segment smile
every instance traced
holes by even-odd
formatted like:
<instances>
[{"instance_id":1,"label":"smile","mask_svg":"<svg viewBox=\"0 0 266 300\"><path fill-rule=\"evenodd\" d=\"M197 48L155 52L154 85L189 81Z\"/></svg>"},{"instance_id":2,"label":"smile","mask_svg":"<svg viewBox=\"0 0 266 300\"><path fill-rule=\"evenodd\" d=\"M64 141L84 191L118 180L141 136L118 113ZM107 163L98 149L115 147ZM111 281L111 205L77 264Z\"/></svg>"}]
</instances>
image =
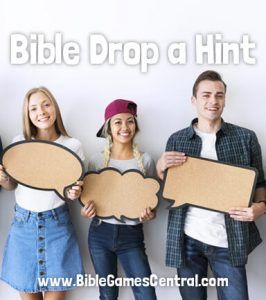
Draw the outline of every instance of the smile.
<instances>
[{"instance_id":1,"label":"smile","mask_svg":"<svg viewBox=\"0 0 266 300\"><path fill-rule=\"evenodd\" d=\"M51 118L49 117L44 117L40 119L38 119L38 122L45 122L49 120Z\"/></svg>"},{"instance_id":2,"label":"smile","mask_svg":"<svg viewBox=\"0 0 266 300\"><path fill-rule=\"evenodd\" d=\"M119 133L119 135L123 137L127 137L130 136L130 133Z\"/></svg>"},{"instance_id":3,"label":"smile","mask_svg":"<svg viewBox=\"0 0 266 300\"><path fill-rule=\"evenodd\" d=\"M219 108L217 107L212 107L208 108L205 108L209 111L215 112L219 110Z\"/></svg>"}]
</instances>

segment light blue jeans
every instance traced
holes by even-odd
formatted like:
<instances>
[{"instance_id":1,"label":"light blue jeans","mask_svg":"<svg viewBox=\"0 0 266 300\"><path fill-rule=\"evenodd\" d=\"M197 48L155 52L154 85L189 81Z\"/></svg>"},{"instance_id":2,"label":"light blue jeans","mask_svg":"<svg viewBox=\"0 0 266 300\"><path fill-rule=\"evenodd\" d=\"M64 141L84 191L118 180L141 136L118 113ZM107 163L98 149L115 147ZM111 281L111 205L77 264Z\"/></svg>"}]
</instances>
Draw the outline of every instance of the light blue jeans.
<instances>
[{"instance_id":1,"label":"light blue jeans","mask_svg":"<svg viewBox=\"0 0 266 300\"><path fill-rule=\"evenodd\" d=\"M10 232L5 247L2 268L1 279L6 282L19 291L29 293L52 290L56 291L67 290L74 287L77 274L83 274L83 268L79 248L67 205L61 206L55 209L38 213L24 209L16 205L15 209L15 213ZM49 278L72 278L72 284L65 286L61 282L55 287L49 281L47 286L40 286L38 278L46 279Z\"/></svg>"}]
</instances>

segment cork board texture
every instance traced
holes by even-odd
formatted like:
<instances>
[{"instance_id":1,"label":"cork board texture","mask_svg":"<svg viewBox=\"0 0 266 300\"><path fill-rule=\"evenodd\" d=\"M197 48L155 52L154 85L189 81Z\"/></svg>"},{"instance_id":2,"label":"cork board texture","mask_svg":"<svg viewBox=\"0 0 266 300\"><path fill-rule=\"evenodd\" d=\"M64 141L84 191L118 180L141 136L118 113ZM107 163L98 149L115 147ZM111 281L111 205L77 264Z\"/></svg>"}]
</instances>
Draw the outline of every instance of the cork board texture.
<instances>
[{"instance_id":1,"label":"cork board texture","mask_svg":"<svg viewBox=\"0 0 266 300\"><path fill-rule=\"evenodd\" d=\"M253 195L257 176L257 172L255 169L231 165L211 160L200 158L188 157L186 162L181 166L169 168L166 174L163 191L163 197L171 202L170 208L176 208L185 205L193 205L199 207L221 212L228 212L231 207L247 207L250 205Z\"/></svg>"},{"instance_id":2,"label":"cork board texture","mask_svg":"<svg viewBox=\"0 0 266 300\"><path fill-rule=\"evenodd\" d=\"M118 220L123 222L124 218L136 220L140 217L141 213L146 207L150 207L152 209L156 208L158 204L158 197L157 195L160 189L160 184L156 179L145 177L138 170L129 170L123 173L113 168L105 168L98 172L89 172L84 178L83 192L80 198L81 204L84 205L90 200L94 201L96 207L97 217L106 218L114 217Z\"/></svg>"},{"instance_id":3,"label":"cork board texture","mask_svg":"<svg viewBox=\"0 0 266 300\"><path fill-rule=\"evenodd\" d=\"M69 187L82 178L84 171L82 162L76 154L64 146L50 142L35 140L37 141L23 141L12 144L5 149L2 158L2 164L4 167L7 174L15 181L25 186L36 189L45 190L53 190L63 199L65 199L65 189Z\"/></svg>"}]
</instances>

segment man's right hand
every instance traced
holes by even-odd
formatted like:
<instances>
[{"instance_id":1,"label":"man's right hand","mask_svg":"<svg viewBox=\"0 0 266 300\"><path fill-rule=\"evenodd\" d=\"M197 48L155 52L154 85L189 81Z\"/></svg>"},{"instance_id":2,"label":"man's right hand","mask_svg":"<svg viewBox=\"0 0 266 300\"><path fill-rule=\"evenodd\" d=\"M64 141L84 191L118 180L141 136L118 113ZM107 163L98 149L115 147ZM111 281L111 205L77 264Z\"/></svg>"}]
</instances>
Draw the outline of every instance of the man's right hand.
<instances>
[{"instance_id":1,"label":"man's right hand","mask_svg":"<svg viewBox=\"0 0 266 300\"><path fill-rule=\"evenodd\" d=\"M157 162L156 168L158 177L163 180L165 170L171 167L175 166L179 166L186 162L187 156L186 158L185 153L173 151L169 152L164 152L161 156Z\"/></svg>"}]
</instances>

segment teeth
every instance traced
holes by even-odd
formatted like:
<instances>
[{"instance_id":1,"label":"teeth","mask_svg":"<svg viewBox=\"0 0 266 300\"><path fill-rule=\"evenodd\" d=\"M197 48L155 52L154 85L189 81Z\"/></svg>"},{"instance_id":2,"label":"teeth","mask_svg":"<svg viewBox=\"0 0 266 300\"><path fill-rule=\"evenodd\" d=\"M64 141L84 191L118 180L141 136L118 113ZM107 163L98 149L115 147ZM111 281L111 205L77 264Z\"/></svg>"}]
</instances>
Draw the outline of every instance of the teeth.
<instances>
[{"instance_id":1,"label":"teeth","mask_svg":"<svg viewBox=\"0 0 266 300\"><path fill-rule=\"evenodd\" d=\"M37 120L40 122L42 122L46 121L50 118L48 117L46 117L41 119Z\"/></svg>"},{"instance_id":2,"label":"teeth","mask_svg":"<svg viewBox=\"0 0 266 300\"><path fill-rule=\"evenodd\" d=\"M206 108L210 111L217 111L219 109L217 108Z\"/></svg>"}]
</instances>

